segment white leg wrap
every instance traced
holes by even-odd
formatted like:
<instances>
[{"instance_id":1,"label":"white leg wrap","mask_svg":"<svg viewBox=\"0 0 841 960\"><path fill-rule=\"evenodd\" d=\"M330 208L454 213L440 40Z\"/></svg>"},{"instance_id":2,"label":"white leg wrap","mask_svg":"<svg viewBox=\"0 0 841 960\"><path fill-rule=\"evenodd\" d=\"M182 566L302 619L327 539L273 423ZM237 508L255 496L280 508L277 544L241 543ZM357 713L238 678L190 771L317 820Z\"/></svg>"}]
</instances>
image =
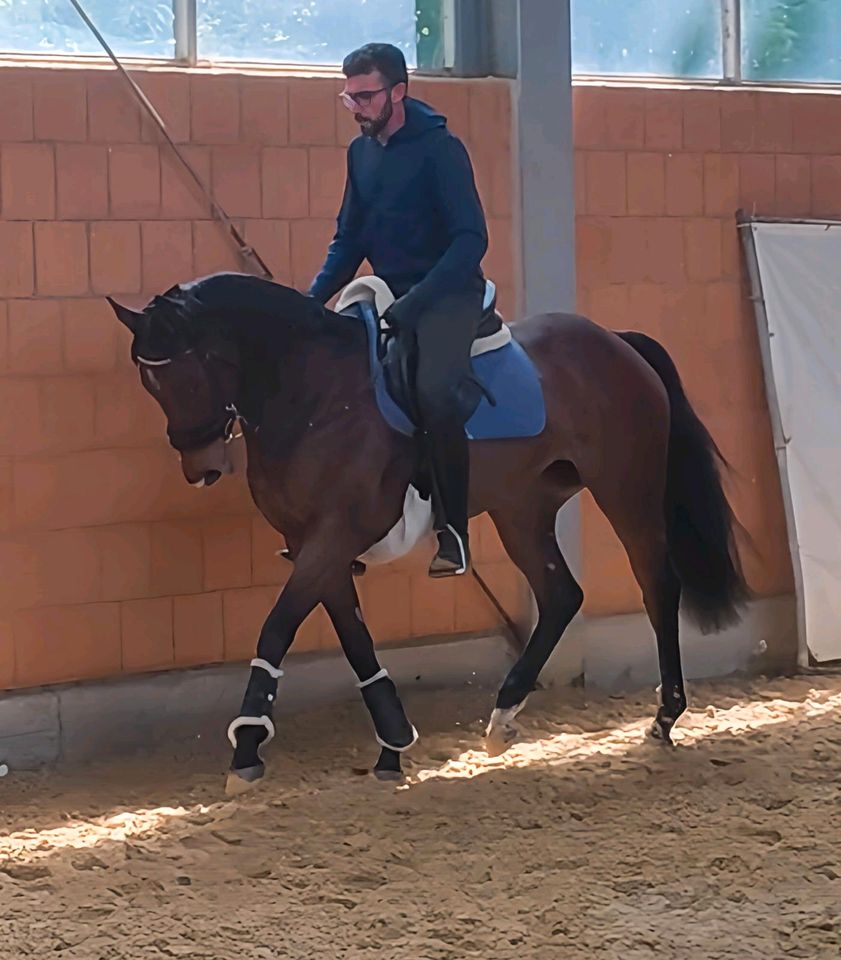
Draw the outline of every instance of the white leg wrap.
<instances>
[{"instance_id":1,"label":"white leg wrap","mask_svg":"<svg viewBox=\"0 0 841 960\"><path fill-rule=\"evenodd\" d=\"M357 688L362 689L371 685L376 682L389 676L387 669L383 668L377 673L369 679L357 683Z\"/></svg>"},{"instance_id":2,"label":"white leg wrap","mask_svg":"<svg viewBox=\"0 0 841 960\"><path fill-rule=\"evenodd\" d=\"M234 719L229 725L227 733L229 741L235 750L237 746L236 737L235 735L237 730L243 727L264 727L268 733L268 737L260 746L264 746L270 742L275 736L275 728L272 721L269 717L264 715L260 717L245 717L241 716Z\"/></svg>"},{"instance_id":3,"label":"white leg wrap","mask_svg":"<svg viewBox=\"0 0 841 960\"><path fill-rule=\"evenodd\" d=\"M284 672L281 668L276 668L267 661L261 658L255 658L250 662L250 666L265 670L274 679L279 679L284 676Z\"/></svg>"},{"instance_id":4,"label":"white leg wrap","mask_svg":"<svg viewBox=\"0 0 841 960\"><path fill-rule=\"evenodd\" d=\"M505 709L494 708L485 735L489 736L495 729L507 727L525 707L528 698L511 708Z\"/></svg>"},{"instance_id":5,"label":"white leg wrap","mask_svg":"<svg viewBox=\"0 0 841 960\"><path fill-rule=\"evenodd\" d=\"M397 753L402 753L407 751L414 747L420 737L415 727L412 724L413 739L408 745L401 747L394 746L385 742L375 733L377 743L382 747L393 751Z\"/></svg>"}]
</instances>

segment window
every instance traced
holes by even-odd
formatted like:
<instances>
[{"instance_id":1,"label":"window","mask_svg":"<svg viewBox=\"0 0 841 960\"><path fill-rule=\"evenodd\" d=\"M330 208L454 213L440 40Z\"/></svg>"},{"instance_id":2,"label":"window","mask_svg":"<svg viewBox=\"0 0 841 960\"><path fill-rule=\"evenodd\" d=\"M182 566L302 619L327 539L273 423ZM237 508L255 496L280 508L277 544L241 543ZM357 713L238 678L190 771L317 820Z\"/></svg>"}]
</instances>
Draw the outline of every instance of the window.
<instances>
[{"instance_id":1,"label":"window","mask_svg":"<svg viewBox=\"0 0 841 960\"><path fill-rule=\"evenodd\" d=\"M841 81L841 18L836 0L742 0L742 74L747 80Z\"/></svg>"},{"instance_id":2,"label":"window","mask_svg":"<svg viewBox=\"0 0 841 960\"><path fill-rule=\"evenodd\" d=\"M197 50L199 59L241 59L295 63L338 64L353 49L373 39L384 39L402 48L409 67L416 65L416 0L197 0Z\"/></svg>"},{"instance_id":3,"label":"window","mask_svg":"<svg viewBox=\"0 0 841 960\"><path fill-rule=\"evenodd\" d=\"M75 55L103 55L102 49L69 0L0 0L0 51L7 53L33 53ZM84 0L83 7L118 55L148 58L172 58L174 54L174 40L172 0Z\"/></svg>"},{"instance_id":4,"label":"window","mask_svg":"<svg viewBox=\"0 0 841 960\"><path fill-rule=\"evenodd\" d=\"M718 0L571 0L572 57L574 74L612 74L710 78L722 76L721 13Z\"/></svg>"}]
</instances>

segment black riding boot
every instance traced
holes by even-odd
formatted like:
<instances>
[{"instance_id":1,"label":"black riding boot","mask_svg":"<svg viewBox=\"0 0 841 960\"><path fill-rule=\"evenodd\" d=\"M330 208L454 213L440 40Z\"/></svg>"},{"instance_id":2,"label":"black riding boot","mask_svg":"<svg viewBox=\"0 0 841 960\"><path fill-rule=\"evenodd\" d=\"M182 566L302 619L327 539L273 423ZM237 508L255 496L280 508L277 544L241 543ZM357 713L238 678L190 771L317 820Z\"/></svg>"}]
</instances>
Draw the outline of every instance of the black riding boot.
<instances>
[{"instance_id":1,"label":"black riding boot","mask_svg":"<svg viewBox=\"0 0 841 960\"><path fill-rule=\"evenodd\" d=\"M469 459L468 442L462 425L456 421L427 431L426 437L434 484L433 501L435 509L438 550L430 565L429 576L436 578L464 574L470 569L470 557L468 539L468 505Z\"/></svg>"}]
</instances>

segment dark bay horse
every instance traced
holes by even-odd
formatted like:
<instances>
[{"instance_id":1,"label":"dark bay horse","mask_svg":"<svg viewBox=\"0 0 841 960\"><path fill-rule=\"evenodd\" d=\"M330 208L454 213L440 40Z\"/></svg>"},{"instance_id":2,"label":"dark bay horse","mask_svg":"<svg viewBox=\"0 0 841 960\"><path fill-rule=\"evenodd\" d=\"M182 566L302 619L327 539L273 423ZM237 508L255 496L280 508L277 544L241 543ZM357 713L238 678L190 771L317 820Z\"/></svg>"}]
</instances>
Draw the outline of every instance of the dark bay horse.
<instances>
[{"instance_id":1,"label":"dark bay horse","mask_svg":"<svg viewBox=\"0 0 841 960\"><path fill-rule=\"evenodd\" d=\"M413 745L418 734L407 718L394 683L381 668L361 613L351 564L398 523L416 464L414 441L386 426L374 401L365 328L283 285L247 275L222 273L172 288L136 313L108 299L119 318L133 333L132 354L144 386L165 412L171 445L180 453L184 478L193 485L210 485L230 470L226 444L238 420L246 438L249 486L258 509L285 538L295 567L260 633L240 713L228 730L234 753L227 788L234 793L256 782L265 770L258 748L274 735L272 716L283 660L301 623L320 602L325 607L360 686L382 750L374 772L384 780L400 776L400 753ZM718 449L688 401L674 365L664 348L644 334L609 332L579 315L545 314L519 321L510 328L541 374L546 408L546 429L531 439L471 441L470 516L489 512L509 556L526 577L537 600L538 620L526 648L501 685L488 732L506 729L530 695L549 656L584 599L557 545L554 520L562 504L588 487L626 549L656 636L662 682L660 706L649 734L664 743L686 704L678 637L679 603L706 633L737 621L748 593L734 540L735 521L722 487Z\"/></svg>"}]
</instances>

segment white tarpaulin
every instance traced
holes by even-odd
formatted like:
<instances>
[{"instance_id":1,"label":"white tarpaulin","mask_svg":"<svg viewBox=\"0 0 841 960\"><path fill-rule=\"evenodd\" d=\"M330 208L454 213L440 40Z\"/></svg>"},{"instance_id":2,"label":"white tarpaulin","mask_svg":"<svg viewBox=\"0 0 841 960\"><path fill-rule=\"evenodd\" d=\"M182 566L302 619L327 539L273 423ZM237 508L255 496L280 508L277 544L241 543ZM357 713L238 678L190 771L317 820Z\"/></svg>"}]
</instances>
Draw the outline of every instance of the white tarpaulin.
<instances>
[{"instance_id":1,"label":"white tarpaulin","mask_svg":"<svg viewBox=\"0 0 841 960\"><path fill-rule=\"evenodd\" d=\"M751 232L746 248L750 260L754 249L756 261L751 264L766 378L786 506L791 548L797 583L801 638L816 661L841 659L841 223L751 222L740 229Z\"/></svg>"}]
</instances>

